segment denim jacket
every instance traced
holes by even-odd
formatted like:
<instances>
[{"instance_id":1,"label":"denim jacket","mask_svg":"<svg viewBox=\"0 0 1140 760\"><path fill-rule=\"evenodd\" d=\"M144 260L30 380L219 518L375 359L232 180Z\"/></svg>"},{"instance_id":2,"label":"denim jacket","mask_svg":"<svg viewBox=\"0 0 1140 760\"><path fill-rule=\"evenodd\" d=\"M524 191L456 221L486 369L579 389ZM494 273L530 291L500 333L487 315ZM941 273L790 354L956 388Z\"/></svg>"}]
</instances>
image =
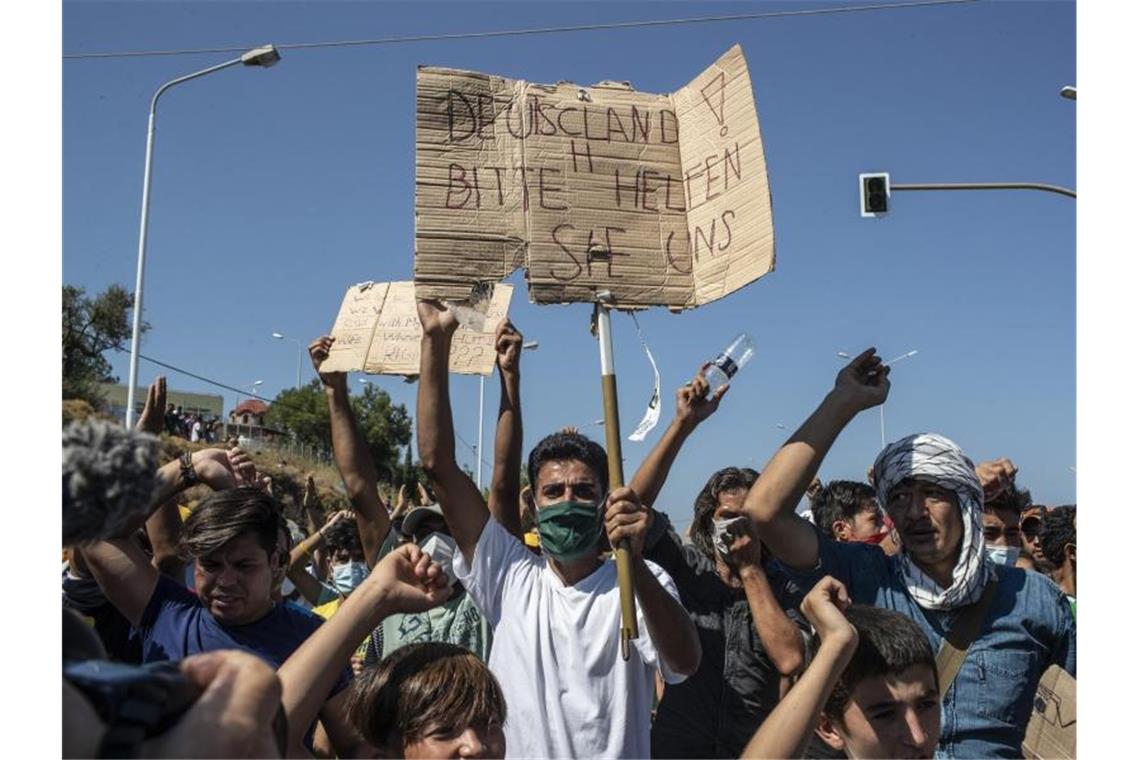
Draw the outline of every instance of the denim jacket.
<instances>
[{"instance_id":1,"label":"denim jacket","mask_svg":"<svg viewBox=\"0 0 1140 760\"><path fill-rule=\"evenodd\" d=\"M693 546L683 545L663 513L656 512L643 555L666 570L676 583L683 604L697 628L703 654L697 672L680 684L667 684L651 732L652 757L739 757L751 737L779 700L780 675L763 648L744 591L727 586L720 578L713 563ZM768 572L769 582L782 607L791 607L782 589L786 581ZM794 608L785 611L800 627L806 638L807 624Z\"/></svg>"},{"instance_id":2,"label":"denim jacket","mask_svg":"<svg viewBox=\"0 0 1140 760\"><path fill-rule=\"evenodd\" d=\"M997 570L997 589L978 634L942 704L942 724L938 758L1022 757L1021 747L1040 675L1054 663L1076 676L1076 626L1061 588L1039 573L1001 566ZM814 568L801 572L785 568L799 595L807 592L825 573L845 583L853 602L896 610L915 620L926 634L935 653L961 610L924 610L909 596L897 570L898 557L888 557L879 547L853 543L839 543L826 537L816 529L819 540L819 561Z\"/></svg>"}]
</instances>

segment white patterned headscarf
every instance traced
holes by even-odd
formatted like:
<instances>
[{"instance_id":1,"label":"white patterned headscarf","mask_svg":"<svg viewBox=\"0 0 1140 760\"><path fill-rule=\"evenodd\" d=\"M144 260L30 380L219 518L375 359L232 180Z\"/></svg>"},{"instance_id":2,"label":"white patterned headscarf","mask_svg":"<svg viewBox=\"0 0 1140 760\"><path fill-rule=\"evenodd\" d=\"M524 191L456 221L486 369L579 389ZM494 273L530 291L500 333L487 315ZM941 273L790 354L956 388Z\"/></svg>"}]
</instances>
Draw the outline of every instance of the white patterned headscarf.
<instances>
[{"instance_id":1,"label":"white patterned headscarf","mask_svg":"<svg viewBox=\"0 0 1140 760\"><path fill-rule=\"evenodd\" d=\"M987 581L996 576L993 565L985 554L981 518L983 492L972 462L954 442L937 434L912 435L890 444L880 453L874 464L874 481L880 503L886 507L890 490L904 479L911 478L929 481L956 493L961 510L963 529L962 545L949 588L943 588L918 567L903 546L897 567L902 581L915 601L924 609L947 610L970 604L980 598Z\"/></svg>"}]
</instances>

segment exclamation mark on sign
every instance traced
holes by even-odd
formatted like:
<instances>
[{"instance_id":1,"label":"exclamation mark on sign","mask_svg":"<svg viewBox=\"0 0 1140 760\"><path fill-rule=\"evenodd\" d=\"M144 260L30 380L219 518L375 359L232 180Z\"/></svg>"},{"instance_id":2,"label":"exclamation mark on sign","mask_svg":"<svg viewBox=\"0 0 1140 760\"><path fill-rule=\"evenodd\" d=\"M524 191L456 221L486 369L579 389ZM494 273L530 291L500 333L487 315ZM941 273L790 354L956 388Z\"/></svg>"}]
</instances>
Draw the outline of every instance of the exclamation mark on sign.
<instances>
[{"instance_id":1,"label":"exclamation mark on sign","mask_svg":"<svg viewBox=\"0 0 1140 760\"><path fill-rule=\"evenodd\" d=\"M720 136L727 136L728 130L724 116L724 103L725 75L723 71L701 89L702 96L720 126Z\"/></svg>"}]
</instances>

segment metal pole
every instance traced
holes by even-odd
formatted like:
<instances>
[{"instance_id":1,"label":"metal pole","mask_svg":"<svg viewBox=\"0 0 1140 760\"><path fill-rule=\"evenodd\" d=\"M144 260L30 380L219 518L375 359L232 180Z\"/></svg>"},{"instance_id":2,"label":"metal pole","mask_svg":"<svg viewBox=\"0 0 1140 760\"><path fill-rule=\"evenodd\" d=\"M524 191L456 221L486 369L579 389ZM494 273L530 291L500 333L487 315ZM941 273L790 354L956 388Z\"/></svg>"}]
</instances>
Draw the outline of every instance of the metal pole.
<instances>
[{"instance_id":1,"label":"metal pole","mask_svg":"<svg viewBox=\"0 0 1140 760\"><path fill-rule=\"evenodd\" d=\"M994 190L1027 189L1039 190L1061 194L1075 199L1077 196L1075 191L1061 186L1038 183L1019 183L948 183L890 184L890 191L904 190Z\"/></svg>"},{"instance_id":2,"label":"metal pole","mask_svg":"<svg viewBox=\"0 0 1140 760\"><path fill-rule=\"evenodd\" d=\"M476 449L476 482L477 488L481 493L482 489L482 457L483 435L484 399L485 379L483 375L479 375L479 416Z\"/></svg>"},{"instance_id":3,"label":"metal pole","mask_svg":"<svg viewBox=\"0 0 1140 760\"><path fill-rule=\"evenodd\" d=\"M133 301L132 330L128 383L128 395L125 419L125 426L129 429L133 428L136 385L138 376L138 361L143 295L143 289L148 223L155 120L154 101L148 119L142 203L137 260L136 280Z\"/></svg>"},{"instance_id":4,"label":"metal pole","mask_svg":"<svg viewBox=\"0 0 1140 760\"><path fill-rule=\"evenodd\" d=\"M603 304L595 303L595 312L600 353L602 390L609 475L609 486L611 490L622 487L624 483L616 377L613 365L612 336L609 311ZM620 634L623 661L630 658L630 644L638 635L632 572L632 562L627 543L623 541L614 549L622 614Z\"/></svg>"},{"instance_id":5,"label":"metal pole","mask_svg":"<svg viewBox=\"0 0 1140 760\"><path fill-rule=\"evenodd\" d=\"M148 125L139 239L135 290L133 296L133 304L131 350L129 368L127 408L125 416L125 424L128 429L133 427L136 385L138 381L138 368L139 348L143 295L143 287L147 241L150 191L157 102L162 93L177 84L241 63L241 57L167 82L158 89L152 98L148 119Z\"/></svg>"}]
</instances>

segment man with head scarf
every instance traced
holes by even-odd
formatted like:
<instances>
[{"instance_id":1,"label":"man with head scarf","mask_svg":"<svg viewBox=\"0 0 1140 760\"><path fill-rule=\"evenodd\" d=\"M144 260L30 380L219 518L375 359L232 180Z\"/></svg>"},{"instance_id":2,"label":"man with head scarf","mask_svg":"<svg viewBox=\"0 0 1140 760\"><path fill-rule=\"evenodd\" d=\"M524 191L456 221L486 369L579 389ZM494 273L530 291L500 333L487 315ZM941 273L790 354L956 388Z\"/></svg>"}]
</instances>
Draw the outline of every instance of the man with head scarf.
<instances>
[{"instance_id":1,"label":"man with head scarf","mask_svg":"<svg viewBox=\"0 0 1140 760\"><path fill-rule=\"evenodd\" d=\"M982 488L972 461L951 440L935 434L912 435L891 444L875 460L874 481L879 500L896 526L902 544L900 553L890 558L871 546L833 541L794 513L795 507L838 434L860 411L884 403L889 389L888 369L870 348L839 372L835 386L817 409L773 457L746 498L746 509L757 522L761 537L804 592L826 574L844 582L852 601L897 610L916 620L937 652L949 632L974 604L980 607L980 624L952 683L943 684L943 717L938 754L950 757L1018 757L1040 675L1053 663L1076 675L1075 626L1063 593L1042 575L995 564L985 554L981 520Z\"/></svg>"}]
</instances>

